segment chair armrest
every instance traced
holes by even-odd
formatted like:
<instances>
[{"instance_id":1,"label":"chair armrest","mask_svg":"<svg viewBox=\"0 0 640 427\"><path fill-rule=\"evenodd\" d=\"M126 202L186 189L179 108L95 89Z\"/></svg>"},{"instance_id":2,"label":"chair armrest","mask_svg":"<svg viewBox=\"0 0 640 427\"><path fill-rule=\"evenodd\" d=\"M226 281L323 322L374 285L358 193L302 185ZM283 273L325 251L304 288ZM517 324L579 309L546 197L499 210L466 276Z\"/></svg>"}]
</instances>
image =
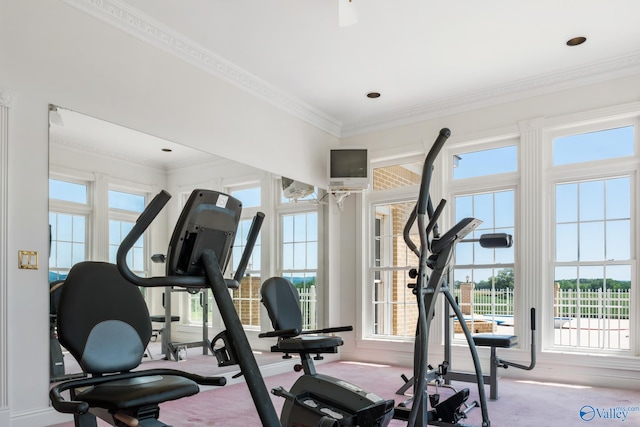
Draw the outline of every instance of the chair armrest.
<instances>
[{"instance_id":1,"label":"chair armrest","mask_svg":"<svg viewBox=\"0 0 640 427\"><path fill-rule=\"evenodd\" d=\"M300 335L300 331L297 329L287 329L283 330L278 330L265 332L258 335L259 338L278 337L294 337Z\"/></svg>"},{"instance_id":2,"label":"chair armrest","mask_svg":"<svg viewBox=\"0 0 640 427\"><path fill-rule=\"evenodd\" d=\"M329 333L342 332L353 331L353 326L342 326L340 327L334 327L314 330L304 331L303 331L299 334L325 334Z\"/></svg>"},{"instance_id":3,"label":"chair armrest","mask_svg":"<svg viewBox=\"0 0 640 427\"><path fill-rule=\"evenodd\" d=\"M68 383L63 383L55 386L51 389L49 394L52 406L59 412L73 414L86 414L89 410L90 406L87 402L77 401L67 401L61 394L61 392L66 390L71 387L63 387Z\"/></svg>"},{"instance_id":4,"label":"chair armrest","mask_svg":"<svg viewBox=\"0 0 640 427\"><path fill-rule=\"evenodd\" d=\"M203 376L183 371L171 369L151 369L149 370L137 371L115 374L99 377L93 377L67 381L61 383L53 387L50 391L50 398L52 405L58 412L67 413L86 414L89 409L89 403L80 401L68 401L63 398L61 394L62 392L70 389L97 385L107 383L113 381L140 377L162 375L167 376L169 375L183 377L193 381L200 385L219 386L224 386L226 383L226 377L208 376Z\"/></svg>"},{"instance_id":5,"label":"chair armrest","mask_svg":"<svg viewBox=\"0 0 640 427\"><path fill-rule=\"evenodd\" d=\"M191 380L201 385L216 386L222 386L226 385L226 379L223 375L222 377L216 376L203 376L195 374L188 372L170 369L157 369L155 370L142 371L150 374L148 375L171 375L183 377Z\"/></svg>"}]
</instances>

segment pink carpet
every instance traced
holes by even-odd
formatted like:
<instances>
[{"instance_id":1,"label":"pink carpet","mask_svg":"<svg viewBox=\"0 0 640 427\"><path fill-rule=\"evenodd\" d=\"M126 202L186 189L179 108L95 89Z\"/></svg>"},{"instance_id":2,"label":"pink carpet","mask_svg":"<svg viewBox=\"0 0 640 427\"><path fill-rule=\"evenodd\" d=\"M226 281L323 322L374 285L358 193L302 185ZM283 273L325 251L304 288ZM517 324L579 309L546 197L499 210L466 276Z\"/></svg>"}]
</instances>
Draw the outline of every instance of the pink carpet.
<instances>
[{"instance_id":1,"label":"pink carpet","mask_svg":"<svg viewBox=\"0 0 640 427\"><path fill-rule=\"evenodd\" d=\"M489 416L493 427L517 426L522 427L559 426L640 426L640 391L619 390L608 388L591 388L557 384L523 382L501 377L499 384L500 400L488 402ZM202 392L195 396L161 405L161 420L176 427L233 426L252 426L261 425L246 384L241 383ZM343 362L332 362L318 366L318 372L334 376L358 385L373 392L386 399L395 399L397 404L403 399L394 392L403 384L399 374L411 374L410 369L404 368ZM300 374L293 372L270 377L265 380L268 389L281 385L288 389ZM480 409L472 409L465 423L477 426L481 424ZM456 387L469 387L472 392L470 402L478 397L474 384L456 383ZM283 399L271 396L278 413L282 407ZM392 421L391 426L403 426L404 422ZM71 427L74 423L64 423L55 427ZM440 390L443 396L447 395L448 390Z\"/></svg>"}]
</instances>

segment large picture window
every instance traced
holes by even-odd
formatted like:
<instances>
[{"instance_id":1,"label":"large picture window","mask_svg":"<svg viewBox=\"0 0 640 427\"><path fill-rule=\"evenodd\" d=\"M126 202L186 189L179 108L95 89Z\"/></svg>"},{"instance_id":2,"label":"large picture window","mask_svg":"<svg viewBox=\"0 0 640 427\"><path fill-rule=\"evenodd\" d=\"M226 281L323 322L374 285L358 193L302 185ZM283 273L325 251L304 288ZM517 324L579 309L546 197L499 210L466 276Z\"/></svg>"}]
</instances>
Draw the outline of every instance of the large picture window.
<instances>
[{"instance_id":1,"label":"large picture window","mask_svg":"<svg viewBox=\"0 0 640 427\"><path fill-rule=\"evenodd\" d=\"M318 329L318 300L317 296L318 254L319 243L318 238L318 214L316 210L304 212L286 213L281 214L282 256L281 275L292 282L300 294L300 301L303 318L303 329Z\"/></svg>"},{"instance_id":2,"label":"large picture window","mask_svg":"<svg viewBox=\"0 0 640 427\"><path fill-rule=\"evenodd\" d=\"M582 351L631 351L631 338L636 332L632 321L631 300L635 284L635 204L636 170L635 163L625 163L635 152L635 126L620 126L555 137L552 142L554 152L553 161L557 178L553 183L554 207L553 216L554 234L553 279L550 284L553 297L553 345L558 348ZM574 164L587 162L594 167L577 169Z\"/></svg>"},{"instance_id":3,"label":"large picture window","mask_svg":"<svg viewBox=\"0 0 640 427\"><path fill-rule=\"evenodd\" d=\"M483 249L478 242L464 240L457 244L453 274L453 289L471 332L493 332L503 334L514 334L514 325L515 280L514 273L514 248ZM506 233L515 237L515 191L510 189L491 192L455 196L455 211L456 221L466 217L472 217L482 220L482 224L469 235L467 240L477 240L484 233ZM462 338L462 330L456 321L454 325L454 334Z\"/></svg>"},{"instance_id":4,"label":"large picture window","mask_svg":"<svg viewBox=\"0 0 640 427\"><path fill-rule=\"evenodd\" d=\"M630 350L629 335L629 314L632 277L631 247L632 243L631 222L631 176L624 176L605 179L558 183L555 187L556 210L555 221L554 318L554 344L559 346Z\"/></svg>"},{"instance_id":5,"label":"large picture window","mask_svg":"<svg viewBox=\"0 0 640 427\"><path fill-rule=\"evenodd\" d=\"M414 253L408 249L403 237L404 226L415 204L415 196L420 179L422 167L420 162L407 161L400 163L380 166L373 169L373 183L374 191L382 195L371 204L372 242L371 257L369 261L370 270L367 294L371 305L368 322L369 326L368 335L377 336L390 336L408 338L414 337L418 313L416 299L408 285L413 281L408 274L409 270L417 266L418 260ZM417 242L417 224L411 233L413 240Z\"/></svg>"}]
</instances>

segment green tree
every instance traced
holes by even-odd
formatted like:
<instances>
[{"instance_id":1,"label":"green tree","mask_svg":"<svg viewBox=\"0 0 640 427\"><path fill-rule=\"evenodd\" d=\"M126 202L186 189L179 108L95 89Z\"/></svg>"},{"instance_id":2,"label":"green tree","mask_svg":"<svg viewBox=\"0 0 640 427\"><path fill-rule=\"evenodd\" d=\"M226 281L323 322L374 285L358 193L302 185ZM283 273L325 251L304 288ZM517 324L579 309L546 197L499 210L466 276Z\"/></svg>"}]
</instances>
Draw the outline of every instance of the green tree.
<instances>
[{"instance_id":1,"label":"green tree","mask_svg":"<svg viewBox=\"0 0 640 427\"><path fill-rule=\"evenodd\" d=\"M492 289L492 283L493 281L496 290L502 290L509 289L513 290L514 286L514 270L509 268L504 268L506 269L499 270L497 275L493 276L486 280L481 281L476 284L476 289Z\"/></svg>"}]
</instances>

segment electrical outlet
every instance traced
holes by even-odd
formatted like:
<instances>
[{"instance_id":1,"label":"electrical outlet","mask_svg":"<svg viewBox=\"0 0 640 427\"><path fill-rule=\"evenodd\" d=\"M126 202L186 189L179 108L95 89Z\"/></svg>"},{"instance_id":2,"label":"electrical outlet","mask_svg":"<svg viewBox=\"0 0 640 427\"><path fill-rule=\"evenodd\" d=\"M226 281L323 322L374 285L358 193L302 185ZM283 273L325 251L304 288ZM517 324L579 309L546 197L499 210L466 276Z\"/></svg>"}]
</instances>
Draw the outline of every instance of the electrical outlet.
<instances>
[{"instance_id":1,"label":"electrical outlet","mask_svg":"<svg viewBox=\"0 0 640 427\"><path fill-rule=\"evenodd\" d=\"M31 251L19 250L19 266L18 264L19 269L27 269L38 270L38 251Z\"/></svg>"}]
</instances>

